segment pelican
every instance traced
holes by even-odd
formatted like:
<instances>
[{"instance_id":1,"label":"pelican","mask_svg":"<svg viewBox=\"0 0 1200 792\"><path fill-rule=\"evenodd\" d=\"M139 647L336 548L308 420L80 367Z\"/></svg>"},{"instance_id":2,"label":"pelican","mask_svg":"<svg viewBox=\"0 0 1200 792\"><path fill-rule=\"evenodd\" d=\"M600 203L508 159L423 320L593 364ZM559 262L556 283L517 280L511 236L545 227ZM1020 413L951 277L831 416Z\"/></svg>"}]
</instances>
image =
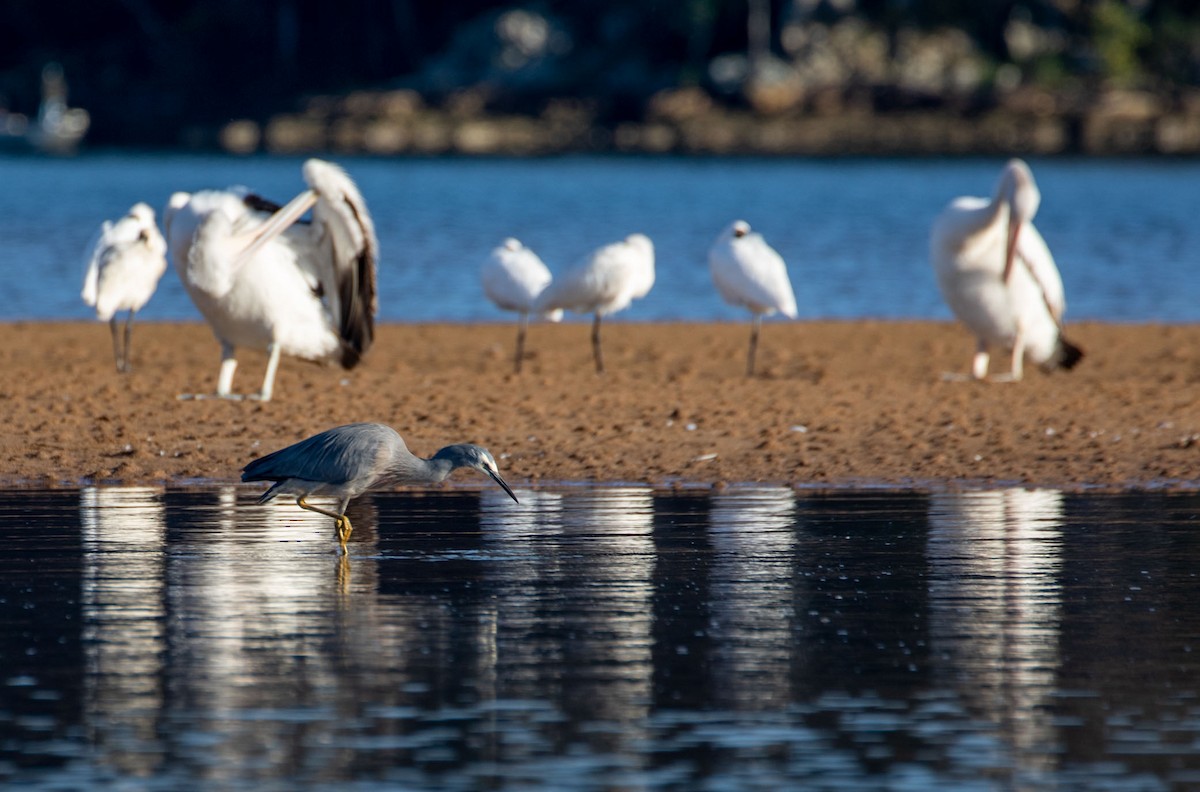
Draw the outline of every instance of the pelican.
<instances>
[{"instance_id":1,"label":"pelican","mask_svg":"<svg viewBox=\"0 0 1200 792\"><path fill-rule=\"evenodd\" d=\"M728 226L717 239L709 251L710 272L716 287L725 301L731 305L747 308L752 314L752 327L747 362L747 376L753 376L756 350L762 317L778 312L792 319L796 319L797 311L793 289L782 257L768 245L760 234L752 232L748 222L737 220Z\"/></svg>"},{"instance_id":2,"label":"pelican","mask_svg":"<svg viewBox=\"0 0 1200 792\"><path fill-rule=\"evenodd\" d=\"M303 176L309 188L281 207L239 189L172 194L163 216L173 264L194 303L210 324L223 352L216 397L242 399L231 391L236 364L235 349L240 346L265 350L269 357L260 392L249 397L270 401L281 353L317 362L335 361L348 370L356 365L372 344L376 309L376 262L378 246L373 223L359 190L339 166L312 158L303 164ZM311 223L299 220L312 207Z\"/></svg>"},{"instance_id":3,"label":"pelican","mask_svg":"<svg viewBox=\"0 0 1200 792\"><path fill-rule=\"evenodd\" d=\"M1083 351L1063 337L1064 292L1061 278L1050 251L1032 222L1040 203L1040 194L1029 166L1017 158L1006 163L992 198L960 197L953 200L934 221L931 236L931 260L942 292L952 311L976 334L977 346L972 365L972 376L980 381L988 375L990 347L997 346L1011 352L1011 374L997 379L1020 381L1025 358L1047 371L1073 368L1083 356Z\"/></svg>"},{"instance_id":4,"label":"pelican","mask_svg":"<svg viewBox=\"0 0 1200 792\"><path fill-rule=\"evenodd\" d=\"M646 235L635 233L618 242L599 248L552 282L535 301L534 311L539 312L561 309L594 314L592 337L593 354L597 373L605 373L600 338L600 326L602 316L622 310L630 305L633 299L644 297L653 287L655 276L653 243Z\"/></svg>"},{"instance_id":5,"label":"pelican","mask_svg":"<svg viewBox=\"0 0 1200 792\"><path fill-rule=\"evenodd\" d=\"M499 308L519 313L515 360L515 372L521 372L525 338L529 315L536 299L552 280L550 272L538 255L515 238L506 238L502 244L494 249L482 267L481 277L485 295ZM555 322L561 321L562 310L556 309L542 314L542 318Z\"/></svg>"},{"instance_id":6,"label":"pelican","mask_svg":"<svg viewBox=\"0 0 1200 792\"><path fill-rule=\"evenodd\" d=\"M139 202L132 207L128 214L115 222L104 221L91 246L81 297L86 304L95 308L97 320L109 322L117 370L124 373L130 370L131 327L135 313L148 302L166 268L166 244L155 222L155 212L147 204ZM116 313L122 310L128 311L124 328L124 348L120 344Z\"/></svg>"}]
</instances>

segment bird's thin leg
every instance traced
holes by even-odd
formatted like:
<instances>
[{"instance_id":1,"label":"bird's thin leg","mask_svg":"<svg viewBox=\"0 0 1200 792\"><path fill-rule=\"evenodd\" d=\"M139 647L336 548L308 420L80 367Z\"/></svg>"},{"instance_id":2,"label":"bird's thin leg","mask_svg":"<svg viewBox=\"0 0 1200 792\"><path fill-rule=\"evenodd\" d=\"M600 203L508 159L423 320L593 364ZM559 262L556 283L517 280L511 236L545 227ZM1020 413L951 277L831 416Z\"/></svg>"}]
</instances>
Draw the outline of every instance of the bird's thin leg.
<instances>
[{"instance_id":1,"label":"bird's thin leg","mask_svg":"<svg viewBox=\"0 0 1200 792\"><path fill-rule=\"evenodd\" d=\"M1012 382L1021 381L1023 377L1023 361L1026 344L1025 339L1025 335L1022 328L1018 327L1013 347L1011 361L1010 378Z\"/></svg>"},{"instance_id":2,"label":"bird's thin leg","mask_svg":"<svg viewBox=\"0 0 1200 792\"><path fill-rule=\"evenodd\" d=\"M260 393L251 397L252 398L263 401L270 401L273 391L273 386L281 355L281 346L277 343L273 343L268 346L269 354L269 358Z\"/></svg>"},{"instance_id":3,"label":"bird's thin leg","mask_svg":"<svg viewBox=\"0 0 1200 792\"><path fill-rule=\"evenodd\" d=\"M231 396L232 382L237 365L234 345L222 343L222 357L217 389L217 396L227 398Z\"/></svg>"},{"instance_id":4,"label":"bird's thin leg","mask_svg":"<svg viewBox=\"0 0 1200 792\"><path fill-rule=\"evenodd\" d=\"M344 515L349 501L349 497L340 501L339 512L334 512L312 505L305 500L305 495L297 497L297 505L301 508L331 517L335 520L335 527L340 546L344 552L346 545L352 531L352 526L349 518Z\"/></svg>"},{"instance_id":5,"label":"bird's thin leg","mask_svg":"<svg viewBox=\"0 0 1200 792\"><path fill-rule=\"evenodd\" d=\"M116 370L123 373L126 370L119 341L119 335L117 327L117 318L115 314L110 318L109 324L112 340Z\"/></svg>"},{"instance_id":6,"label":"bird's thin leg","mask_svg":"<svg viewBox=\"0 0 1200 792\"><path fill-rule=\"evenodd\" d=\"M233 379L237 366L234 346L222 341L221 346L222 355L215 398L235 400L241 400L242 396L231 392ZM214 398L212 394L185 394L176 397L182 400L198 400Z\"/></svg>"},{"instance_id":7,"label":"bird's thin leg","mask_svg":"<svg viewBox=\"0 0 1200 792\"><path fill-rule=\"evenodd\" d=\"M131 330L135 311L131 309L127 316L124 329L124 350L123 357L124 371L128 372L132 369L131 360Z\"/></svg>"},{"instance_id":8,"label":"bird's thin leg","mask_svg":"<svg viewBox=\"0 0 1200 792\"><path fill-rule=\"evenodd\" d=\"M973 358L972 367L972 375L975 380L985 380L988 370L990 358L986 342L980 338L977 343L977 348Z\"/></svg>"},{"instance_id":9,"label":"bird's thin leg","mask_svg":"<svg viewBox=\"0 0 1200 792\"><path fill-rule=\"evenodd\" d=\"M592 331L592 341L595 365L598 374L603 374L605 371L601 346L600 332L601 318L601 314L595 313Z\"/></svg>"},{"instance_id":10,"label":"bird's thin leg","mask_svg":"<svg viewBox=\"0 0 1200 792\"><path fill-rule=\"evenodd\" d=\"M528 323L528 312L521 312L519 316L515 358L515 372L520 374L524 353L524 347L525 339Z\"/></svg>"},{"instance_id":11,"label":"bird's thin leg","mask_svg":"<svg viewBox=\"0 0 1200 792\"><path fill-rule=\"evenodd\" d=\"M300 508L318 513L335 519L340 522L343 518L342 514L315 506L307 502L304 495L297 497L297 504Z\"/></svg>"},{"instance_id":12,"label":"bird's thin leg","mask_svg":"<svg viewBox=\"0 0 1200 792\"><path fill-rule=\"evenodd\" d=\"M339 509L340 514L335 525L337 529L339 542L343 553L345 553L348 540L352 532L353 527L349 518L345 514L350 498L346 498L341 501Z\"/></svg>"},{"instance_id":13,"label":"bird's thin leg","mask_svg":"<svg viewBox=\"0 0 1200 792\"><path fill-rule=\"evenodd\" d=\"M753 317L751 334L750 338L747 363L747 377L753 377L757 343L761 324L761 315L756 313Z\"/></svg>"}]
</instances>

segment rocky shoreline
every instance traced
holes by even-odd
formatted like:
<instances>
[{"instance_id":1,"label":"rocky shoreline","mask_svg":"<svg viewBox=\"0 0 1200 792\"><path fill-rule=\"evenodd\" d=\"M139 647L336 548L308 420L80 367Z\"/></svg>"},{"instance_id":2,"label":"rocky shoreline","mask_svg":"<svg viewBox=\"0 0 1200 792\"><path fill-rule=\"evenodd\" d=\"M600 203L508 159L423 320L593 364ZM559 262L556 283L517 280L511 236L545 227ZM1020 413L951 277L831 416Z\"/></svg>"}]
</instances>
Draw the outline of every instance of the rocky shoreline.
<instances>
[{"instance_id":1,"label":"rocky shoreline","mask_svg":"<svg viewBox=\"0 0 1200 792\"><path fill-rule=\"evenodd\" d=\"M803 110L770 115L716 104L698 89L677 89L654 96L643 119L605 124L584 101L552 100L537 115L489 112L484 97L464 92L435 107L427 105L416 91L357 92L344 97L320 97L309 100L301 112L276 115L263 124L247 119L232 121L215 133L220 148L241 155L258 151L292 155L331 152L340 155L413 155L538 156L578 153L786 156L1071 155L1127 156L1200 154L1200 94L1172 99L1137 91L1109 91L1089 100L1032 89L1014 91L997 105L980 107L901 108L882 113L867 102L840 96L812 97Z\"/></svg>"}]
</instances>

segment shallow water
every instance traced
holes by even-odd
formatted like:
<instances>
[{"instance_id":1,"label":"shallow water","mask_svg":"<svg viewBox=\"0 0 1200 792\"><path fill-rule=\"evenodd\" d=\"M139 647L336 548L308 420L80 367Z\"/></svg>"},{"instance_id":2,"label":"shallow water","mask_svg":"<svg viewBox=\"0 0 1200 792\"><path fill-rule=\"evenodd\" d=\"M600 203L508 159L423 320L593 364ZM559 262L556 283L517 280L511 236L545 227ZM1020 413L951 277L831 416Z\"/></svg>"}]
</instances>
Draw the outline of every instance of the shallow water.
<instances>
[{"instance_id":1,"label":"shallow water","mask_svg":"<svg viewBox=\"0 0 1200 792\"><path fill-rule=\"evenodd\" d=\"M520 507L496 492L379 493L354 503L350 558L337 558L330 521L287 505L255 506L249 488L165 490L153 487L0 492L0 779L41 788L276 789L332 786L462 789L1161 789L1200 784L1200 611L1196 608L1199 494L1065 495L1051 491L810 493L768 488L674 493L637 488L522 491Z\"/></svg>"},{"instance_id":2,"label":"shallow water","mask_svg":"<svg viewBox=\"0 0 1200 792\"><path fill-rule=\"evenodd\" d=\"M991 194L1002 159L900 160L565 157L533 160L340 158L367 197L380 237L380 315L384 321L480 321L506 318L483 297L477 271L490 250L508 236L517 236L540 253L557 273L594 248L638 230L650 235L656 244L658 281L650 295L620 315L629 320L743 320L743 313L720 302L708 274L707 250L721 229L738 217L749 221L788 261L802 318L949 318L928 263L928 233L933 216L954 196ZM1200 322L1200 280L1193 275L1200 234L1194 215L1200 202L1200 160L1053 160L1032 160L1043 198L1036 222L1057 258L1066 286L1069 319ZM0 277L7 285L0 320L91 317L79 298L83 255L101 221L122 216L136 200L160 210L172 192L242 184L282 203L301 190L300 159L114 153L63 159L0 157ZM174 273L169 271L143 317L168 320L200 319Z\"/></svg>"}]
</instances>

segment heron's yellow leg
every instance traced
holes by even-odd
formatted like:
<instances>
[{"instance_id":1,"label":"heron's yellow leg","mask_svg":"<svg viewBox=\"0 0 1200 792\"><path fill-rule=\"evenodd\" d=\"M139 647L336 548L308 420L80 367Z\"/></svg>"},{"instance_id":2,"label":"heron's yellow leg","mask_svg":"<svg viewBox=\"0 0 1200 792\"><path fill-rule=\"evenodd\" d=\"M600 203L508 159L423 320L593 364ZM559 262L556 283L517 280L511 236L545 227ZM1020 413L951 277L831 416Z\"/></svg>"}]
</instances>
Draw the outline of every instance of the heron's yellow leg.
<instances>
[{"instance_id":1,"label":"heron's yellow leg","mask_svg":"<svg viewBox=\"0 0 1200 792\"><path fill-rule=\"evenodd\" d=\"M353 528L350 519L342 514L338 519L336 525L339 541L343 550L345 550L347 542L352 532Z\"/></svg>"},{"instance_id":2,"label":"heron's yellow leg","mask_svg":"<svg viewBox=\"0 0 1200 792\"><path fill-rule=\"evenodd\" d=\"M300 496L297 500L297 505L301 508L328 516L340 521L342 519L342 515L310 504L306 502L304 496Z\"/></svg>"},{"instance_id":3,"label":"heron's yellow leg","mask_svg":"<svg viewBox=\"0 0 1200 792\"><path fill-rule=\"evenodd\" d=\"M339 542L344 552L346 545L352 531L352 525L349 518L343 514L339 514L310 504L305 501L304 496L300 496L297 500L297 505L304 509L325 515L334 518Z\"/></svg>"}]
</instances>

